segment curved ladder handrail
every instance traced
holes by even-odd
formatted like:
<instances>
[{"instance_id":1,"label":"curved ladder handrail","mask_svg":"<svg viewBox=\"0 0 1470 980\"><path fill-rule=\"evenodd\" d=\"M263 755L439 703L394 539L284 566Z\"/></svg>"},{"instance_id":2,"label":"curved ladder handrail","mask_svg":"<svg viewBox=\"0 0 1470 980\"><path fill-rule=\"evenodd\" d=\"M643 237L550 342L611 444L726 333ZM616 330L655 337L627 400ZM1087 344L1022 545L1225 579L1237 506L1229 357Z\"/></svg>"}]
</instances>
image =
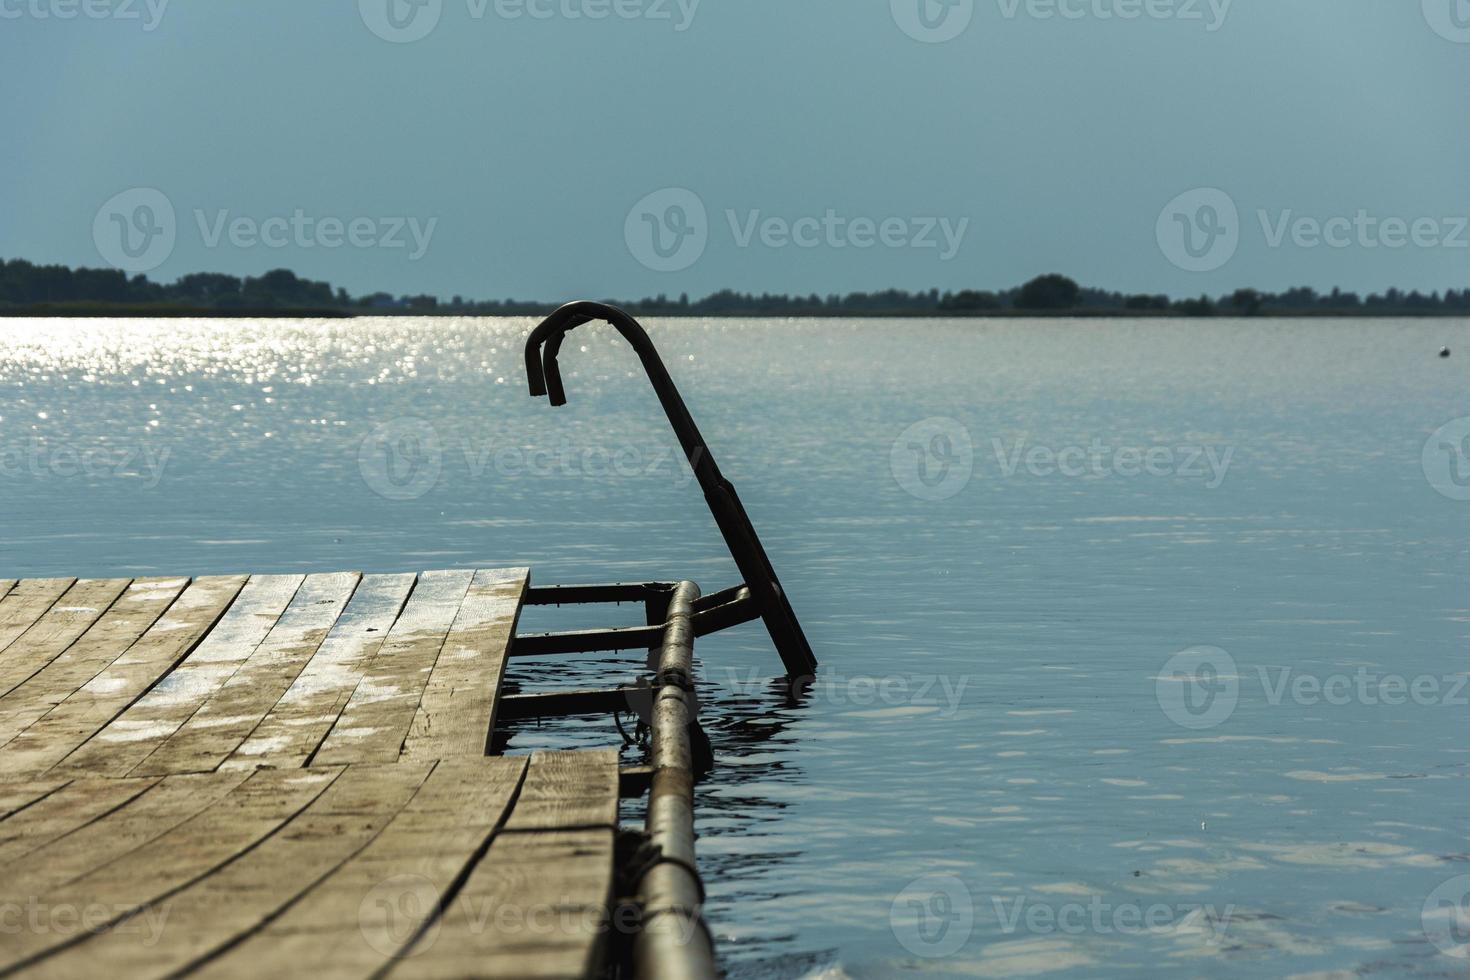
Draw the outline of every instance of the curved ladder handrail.
<instances>
[{"instance_id":1,"label":"curved ladder handrail","mask_svg":"<svg viewBox=\"0 0 1470 980\"><path fill-rule=\"evenodd\" d=\"M530 392L533 397L548 396L555 407L567 404L557 358L566 334L577 327L593 321L606 321L618 331L636 352L703 491L709 508L739 569L790 677L804 685L818 665L789 601L732 484L725 480L645 328L626 312L606 304L584 301L566 304L543 321L528 337L525 358Z\"/></svg>"}]
</instances>

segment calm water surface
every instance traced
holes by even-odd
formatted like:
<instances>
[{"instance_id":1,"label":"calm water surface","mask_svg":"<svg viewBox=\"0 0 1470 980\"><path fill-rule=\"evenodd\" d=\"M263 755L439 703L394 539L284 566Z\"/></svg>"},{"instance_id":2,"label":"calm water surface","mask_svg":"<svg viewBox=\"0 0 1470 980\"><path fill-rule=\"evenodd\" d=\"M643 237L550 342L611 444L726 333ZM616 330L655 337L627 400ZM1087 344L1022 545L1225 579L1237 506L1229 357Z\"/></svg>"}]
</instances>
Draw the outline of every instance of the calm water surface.
<instances>
[{"instance_id":1,"label":"calm water surface","mask_svg":"<svg viewBox=\"0 0 1470 980\"><path fill-rule=\"evenodd\" d=\"M806 703L784 707L769 690L776 658L754 626L701 641L707 722L720 765L700 790L701 850L722 957L735 977L1457 975L1467 964L1440 951L1470 940L1470 916L1455 908L1470 887L1470 698L1466 545L1470 508L1451 454L1470 428L1425 442L1445 423L1470 414L1470 329L1462 322L889 322L671 321L652 325L679 384L764 537L825 668ZM526 397L519 359L529 320L393 320L341 322L0 321L0 575L17 576L413 569L529 563L539 583L694 577L710 592L737 578L632 354L606 329L579 330L563 353L571 405L559 411ZM510 748L609 742L613 729L604 722L515 733ZM522 665L514 680L542 686L609 674L609 663L587 659L552 678ZM590 623L533 609L526 628Z\"/></svg>"}]
</instances>

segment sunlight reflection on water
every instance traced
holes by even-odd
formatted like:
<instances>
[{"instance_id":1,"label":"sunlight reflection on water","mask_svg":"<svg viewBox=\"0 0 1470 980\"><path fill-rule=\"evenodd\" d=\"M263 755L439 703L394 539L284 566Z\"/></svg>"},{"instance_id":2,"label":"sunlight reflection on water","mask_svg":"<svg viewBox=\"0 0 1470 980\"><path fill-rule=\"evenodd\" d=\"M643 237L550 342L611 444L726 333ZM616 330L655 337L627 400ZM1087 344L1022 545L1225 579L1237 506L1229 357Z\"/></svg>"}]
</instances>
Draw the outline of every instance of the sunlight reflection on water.
<instances>
[{"instance_id":1,"label":"sunlight reflection on water","mask_svg":"<svg viewBox=\"0 0 1470 980\"><path fill-rule=\"evenodd\" d=\"M1466 412L1467 361L1436 356L1467 333L1463 323L673 321L653 324L657 343L770 550L825 668L807 704L781 708L767 683L776 659L754 627L701 640L707 721L720 765L700 791L701 856L721 951L734 976L1042 975L1281 975L1335 970L1430 975L1458 969L1425 935L1425 899L1469 866L1466 713L1450 692L1467 667L1463 546L1470 507L1434 492L1420 458L1430 432ZM0 472L6 503L0 574L34 576L533 565L538 582L695 578L710 592L736 577L636 362L609 329L581 329L563 354L571 406L555 411L525 395L520 356L530 320L385 319L348 321L7 321L0 325ZM1210 679L1234 689L1229 713L1210 728L1176 723L1165 705L1170 656L1196 646L1226 652L1234 668ZM1441 681L1437 700L1331 702L1291 684L1365 673ZM611 726L593 722L516 734L510 746L608 743ZM575 685L608 672L604 660L560 664L555 678L518 666L512 682ZM523 629L605 624L604 619L529 609Z\"/></svg>"}]
</instances>

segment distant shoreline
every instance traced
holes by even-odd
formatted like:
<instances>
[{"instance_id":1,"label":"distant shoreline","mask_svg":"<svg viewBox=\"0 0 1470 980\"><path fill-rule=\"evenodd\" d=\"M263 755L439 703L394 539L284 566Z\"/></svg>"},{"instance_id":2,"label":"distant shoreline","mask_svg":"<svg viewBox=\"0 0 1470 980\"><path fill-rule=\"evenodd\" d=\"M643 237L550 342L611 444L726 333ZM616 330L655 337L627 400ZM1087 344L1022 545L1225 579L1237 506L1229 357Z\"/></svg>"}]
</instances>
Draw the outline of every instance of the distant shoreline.
<instances>
[{"instance_id":1,"label":"distant shoreline","mask_svg":"<svg viewBox=\"0 0 1470 980\"><path fill-rule=\"evenodd\" d=\"M623 299L593 296L569 296L564 299L597 299L641 317L829 319L1003 319L1026 318L1108 319L1165 318L1371 318L1470 317L1470 288L1425 293L1392 289L1364 296L1339 289L1324 294L1304 285L1277 294L1244 287L1218 297L1175 298L1162 294L1125 293L1081 285L1065 275L1049 273L1009 289L903 290L796 295L721 290L695 300L686 294ZM22 259L0 260L0 317L277 318L346 318L361 316L543 317L560 304L536 300L453 298L380 292L356 296L329 283L302 279L289 269L274 269L254 278L215 273L190 273L167 285L114 269L74 269L61 265L41 266Z\"/></svg>"},{"instance_id":2,"label":"distant shoreline","mask_svg":"<svg viewBox=\"0 0 1470 980\"><path fill-rule=\"evenodd\" d=\"M155 318L164 319L197 318L205 319L277 318L319 318L348 319L362 315L340 310L307 308L303 309L281 308L232 309L143 305L44 304L15 308L0 307L0 319L57 318Z\"/></svg>"}]
</instances>

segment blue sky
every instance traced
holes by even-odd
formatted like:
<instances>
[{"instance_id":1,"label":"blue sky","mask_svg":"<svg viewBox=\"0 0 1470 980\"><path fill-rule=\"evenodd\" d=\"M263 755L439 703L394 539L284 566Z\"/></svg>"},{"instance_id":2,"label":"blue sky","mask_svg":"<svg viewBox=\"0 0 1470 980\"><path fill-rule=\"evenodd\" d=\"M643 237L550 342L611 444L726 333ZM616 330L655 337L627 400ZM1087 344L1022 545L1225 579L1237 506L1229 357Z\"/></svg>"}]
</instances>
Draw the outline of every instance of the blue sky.
<instances>
[{"instance_id":1,"label":"blue sky","mask_svg":"<svg viewBox=\"0 0 1470 980\"><path fill-rule=\"evenodd\" d=\"M203 270L250 274L282 266L359 291L547 299L739 290L815 293L884 288L1000 288L1050 270L1113 289L1189 294L1244 286L1470 287L1470 135L1463 103L1470 84L1470 1L1450 0L947 0L687 0L425 0L421 10L402 0L0 0L0 166L0 256L92 266L121 261L106 236L171 226L165 244L136 261L158 280Z\"/></svg>"}]
</instances>

